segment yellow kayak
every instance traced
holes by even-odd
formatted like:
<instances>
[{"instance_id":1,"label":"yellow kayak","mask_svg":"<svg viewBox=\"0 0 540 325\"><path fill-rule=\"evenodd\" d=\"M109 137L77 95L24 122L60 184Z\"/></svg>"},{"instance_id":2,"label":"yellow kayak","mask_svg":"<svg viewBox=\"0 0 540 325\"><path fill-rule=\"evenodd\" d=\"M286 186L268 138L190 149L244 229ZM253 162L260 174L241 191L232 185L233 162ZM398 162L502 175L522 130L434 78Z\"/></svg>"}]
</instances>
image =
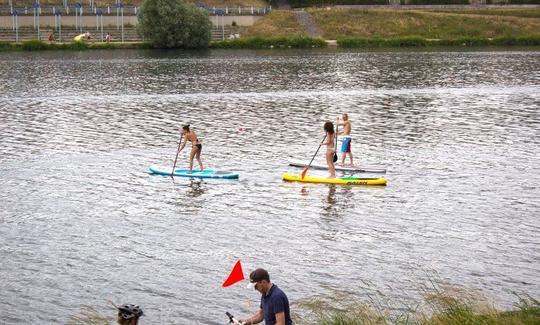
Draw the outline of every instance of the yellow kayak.
<instances>
[{"instance_id":1,"label":"yellow kayak","mask_svg":"<svg viewBox=\"0 0 540 325\"><path fill-rule=\"evenodd\" d=\"M315 183L337 184L346 185L372 185L385 186L387 182L385 178L370 178L348 177L344 177L331 179L320 177L305 176L302 180L301 175L285 173L282 177L283 180L288 181L293 181Z\"/></svg>"}]
</instances>

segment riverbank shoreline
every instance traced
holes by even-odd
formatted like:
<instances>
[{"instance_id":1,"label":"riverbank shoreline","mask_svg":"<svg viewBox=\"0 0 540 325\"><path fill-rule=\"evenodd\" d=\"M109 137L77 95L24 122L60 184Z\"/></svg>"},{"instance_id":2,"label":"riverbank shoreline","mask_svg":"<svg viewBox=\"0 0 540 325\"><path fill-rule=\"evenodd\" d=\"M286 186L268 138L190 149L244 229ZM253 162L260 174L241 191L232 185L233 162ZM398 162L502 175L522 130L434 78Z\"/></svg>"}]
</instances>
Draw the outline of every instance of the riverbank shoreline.
<instances>
[{"instance_id":1,"label":"riverbank shoreline","mask_svg":"<svg viewBox=\"0 0 540 325\"><path fill-rule=\"evenodd\" d=\"M368 38L342 38L335 40L324 40L319 38L299 37L255 37L212 42L207 49L308 49L312 48L367 49L390 48L448 48L452 49L480 47L530 47L535 48L540 45L540 37L513 37L483 38L467 37L455 39L428 39L420 37ZM116 42L106 43L96 42L92 43L78 42L51 43L36 40L21 42L0 42L0 52L13 51L38 51L61 50L100 50L153 49L152 44L145 42Z\"/></svg>"}]
</instances>

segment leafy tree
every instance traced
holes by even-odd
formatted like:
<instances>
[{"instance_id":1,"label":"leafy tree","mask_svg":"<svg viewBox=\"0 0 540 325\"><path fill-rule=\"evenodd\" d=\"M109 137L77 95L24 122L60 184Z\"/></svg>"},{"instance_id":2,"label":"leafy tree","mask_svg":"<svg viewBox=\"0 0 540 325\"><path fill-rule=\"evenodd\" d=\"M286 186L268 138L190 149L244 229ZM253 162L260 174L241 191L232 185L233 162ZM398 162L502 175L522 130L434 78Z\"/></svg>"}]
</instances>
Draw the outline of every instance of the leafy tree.
<instances>
[{"instance_id":1,"label":"leafy tree","mask_svg":"<svg viewBox=\"0 0 540 325\"><path fill-rule=\"evenodd\" d=\"M138 30L141 35L155 47L162 48L198 48L208 46L211 38L211 34L212 24L206 11L197 7L192 4L186 3L181 0L144 0L140 8L138 15Z\"/></svg>"}]
</instances>

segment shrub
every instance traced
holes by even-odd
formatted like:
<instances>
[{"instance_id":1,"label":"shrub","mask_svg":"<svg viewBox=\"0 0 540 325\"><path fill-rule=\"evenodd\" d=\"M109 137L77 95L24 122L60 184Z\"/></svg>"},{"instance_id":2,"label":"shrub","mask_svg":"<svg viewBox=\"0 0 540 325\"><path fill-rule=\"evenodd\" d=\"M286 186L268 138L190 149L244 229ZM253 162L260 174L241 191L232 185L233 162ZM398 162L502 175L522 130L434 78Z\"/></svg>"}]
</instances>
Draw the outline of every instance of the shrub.
<instances>
[{"instance_id":1,"label":"shrub","mask_svg":"<svg viewBox=\"0 0 540 325\"><path fill-rule=\"evenodd\" d=\"M10 42L6 42L0 41L0 51L12 50L11 49L13 48Z\"/></svg>"},{"instance_id":2,"label":"shrub","mask_svg":"<svg viewBox=\"0 0 540 325\"><path fill-rule=\"evenodd\" d=\"M29 40L31 41L27 41L23 42L21 48L26 51L30 51L43 50L50 48L49 47L47 43L37 40Z\"/></svg>"},{"instance_id":3,"label":"shrub","mask_svg":"<svg viewBox=\"0 0 540 325\"><path fill-rule=\"evenodd\" d=\"M470 4L469 0L402 0L399 2L403 5L447 5L466 4Z\"/></svg>"},{"instance_id":4,"label":"shrub","mask_svg":"<svg viewBox=\"0 0 540 325\"><path fill-rule=\"evenodd\" d=\"M390 0L291 0L291 7L304 7L321 6L344 5L388 5Z\"/></svg>"},{"instance_id":5,"label":"shrub","mask_svg":"<svg viewBox=\"0 0 540 325\"><path fill-rule=\"evenodd\" d=\"M238 48L236 49L244 48L254 49L273 48L303 48L322 47L326 47L326 43L323 39L304 37L275 37L271 38L253 37L251 38L243 38L212 43L212 48Z\"/></svg>"},{"instance_id":6,"label":"shrub","mask_svg":"<svg viewBox=\"0 0 540 325\"><path fill-rule=\"evenodd\" d=\"M144 0L138 14L138 20L139 24L137 28L142 37L155 47L162 48L198 48L208 46L211 38L211 32L212 24L206 11L197 7L192 4L186 3L181 0Z\"/></svg>"},{"instance_id":7,"label":"shrub","mask_svg":"<svg viewBox=\"0 0 540 325\"><path fill-rule=\"evenodd\" d=\"M339 47L347 48L368 47L414 47L429 46L430 42L424 38L420 37L415 37L414 36L410 37L380 38L379 37L369 38L341 38L336 41Z\"/></svg>"}]
</instances>

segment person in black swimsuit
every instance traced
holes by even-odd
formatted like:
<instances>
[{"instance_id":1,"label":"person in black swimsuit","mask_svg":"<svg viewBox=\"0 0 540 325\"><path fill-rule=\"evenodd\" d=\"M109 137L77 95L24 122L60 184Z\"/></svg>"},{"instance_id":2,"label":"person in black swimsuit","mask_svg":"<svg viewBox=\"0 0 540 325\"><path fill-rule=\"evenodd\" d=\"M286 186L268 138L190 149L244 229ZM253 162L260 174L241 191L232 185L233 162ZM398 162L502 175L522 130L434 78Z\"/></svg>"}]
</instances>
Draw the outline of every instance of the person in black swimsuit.
<instances>
[{"instance_id":1,"label":"person in black swimsuit","mask_svg":"<svg viewBox=\"0 0 540 325\"><path fill-rule=\"evenodd\" d=\"M198 162L200 167L200 171L203 171L204 169L200 156L202 149L202 145L198 138L193 130L190 130L190 125L184 125L181 133L185 136L185 140L180 149L180 152L185 146L189 140L192 144L192 148L190 153L189 166L189 173L193 172L192 171L193 165L193 159L196 158Z\"/></svg>"}]
</instances>

